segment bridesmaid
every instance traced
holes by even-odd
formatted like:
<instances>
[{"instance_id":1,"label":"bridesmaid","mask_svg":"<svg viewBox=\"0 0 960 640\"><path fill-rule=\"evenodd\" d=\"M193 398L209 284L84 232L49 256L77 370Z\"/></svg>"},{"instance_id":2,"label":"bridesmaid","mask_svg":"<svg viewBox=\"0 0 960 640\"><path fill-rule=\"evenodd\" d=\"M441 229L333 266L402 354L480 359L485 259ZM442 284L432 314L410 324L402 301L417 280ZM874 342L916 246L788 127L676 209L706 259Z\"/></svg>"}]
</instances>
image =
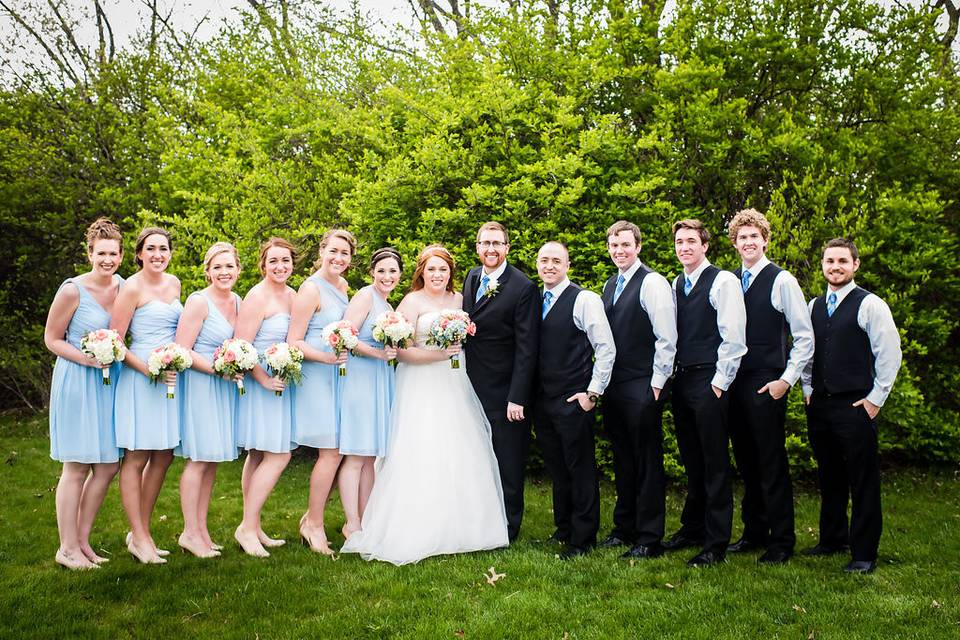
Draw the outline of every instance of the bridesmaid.
<instances>
[{"instance_id":1,"label":"bridesmaid","mask_svg":"<svg viewBox=\"0 0 960 640\"><path fill-rule=\"evenodd\" d=\"M346 538L360 529L362 515L373 487L375 458L385 455L389 435L390 415L394 393L394 369L388 362L396 357L397 349L384 346L372 337L373 324L381 314L392 309L387 299L399 282L402 272L402 259L394 248L383 248L374 252L369 265L374 284L363 288L352 298L343 317L358 327L360 341L354 355L349 358L348 375L341 384L340 451L344 458L339 474L338 486L346 518L343 533Z\"/></svg>"},{"instance_id":2,"label":"bridesmaid","mask_svg":"<svg viewBox=\"0 0 960 640\"><path fill-rule=\"evenodd\" d=\"M180 300L181 284L175 276L165 273L171 258L172 245L170 232L156 227L146 227L138 236L135 247L135 257L139 270L127 280L116 301L111 326L123 337L130 330L132 340L117 385L114 420L118 446L126 450L120 473L121 500L131 527L127 540L128 551L141 563L164 563L168 552L157 548L150 533L150 518L180 437L179 422L179 392L176 400L167 399L163 384L151 384L146 363L150 352L157 347L173 342L182 308ZM167 372L165 384L177 384L176 372Z\"/></svg>"},{"instance_id":3,"label":"bridesmaid","mask_svg":"<svg viewBox=\"0 0 960 640\"><path fill-rule=\"evenodd\" d=\"M66 280L58 290L51 305L45 327L44 340L46 347L57 356L52 379L49 414L51 458L63 462L63 470L56 490L56 511L60 543L54 561L70 569L92 569L108 560L95 554L88 541L92 526L111 481L118 471L120 454L113 428L113 403L115 386L102 384L101 365L80 351L80 339L92 330L107 328L122 281L115 273L122 260L122 237L118 227L105 218L99 218L86 230L87 256L92 268L88 273ZM111 379L116 380L120 365L111 366Z\"/></svg>"},{"instance_id":4,"label":"bridesmaid","mask_svg":"<svg viewBox=\"0 0 960 640\"><path fill-rule=\"evenodd\" d=\"M265 547L280 547L286 541L272 539L263 532L260 512L291 457L291 398L290 391L277 396L276 391L283 392L285 387L283 380L269 376L258 364L251 373L258 384L246 384L247 393L239 404L237 427L238 445L248 450L242 473L243 519L233 535L246 554L258 557L269 557ZM235 331L236 337L252 342L261 355L270 345L286 341L290 320L290 314L295 292L285 283L292 274L296 256L294 246L285 239L272 237L260 246L259 267L263 279L249 290L241 305Z\"/></svg>"},{"instance_id":5,"label":"bridesmaid","mask_svg":"<svg viewBox=\"0 0 960 640\"><path fill-rule=\"evenodd\" d=\"M188 296L176 335L176 342L186 348L192 348L193 367L183 373L180 422L181 428L181 444L174 453L187 459L180 481L180 498L185 527L177 542L182 548L201 558L216 557L222 547L212 541L207 526L207 518L218 462L231 461L238 457L235 434L238 395L235 381L221 378L213 371L213 353L222 343L233 336L241 299L232 290L240 271L239 257L234 246L226 242L217 242L208 249L203 260L204 272L208 287Z\"/></svg>"},{"instance_id":6,"label":"bridesmaid","mask_svg":"<svg viewBox=\"0 0 960 640\"><path fill-rule=\"evenodd\" d=\"M338 366L348 360L345 352L338 357L321 339L323 326L342 319L348 303L348 284L342 276L349 267L356 248L355 238L347 230L333 229L326 232L320 241L319 258L314 266L316 270L301 286L296 297L289 336L290 342L304 352L303 383L294 395L294 440L296 444L318 448L318 458L311 473L308 509L300 521L300 534L314 552L332 555L324 529L324 511L341 459L339 451L339 388Z\"/></svg>"}]
</instances>

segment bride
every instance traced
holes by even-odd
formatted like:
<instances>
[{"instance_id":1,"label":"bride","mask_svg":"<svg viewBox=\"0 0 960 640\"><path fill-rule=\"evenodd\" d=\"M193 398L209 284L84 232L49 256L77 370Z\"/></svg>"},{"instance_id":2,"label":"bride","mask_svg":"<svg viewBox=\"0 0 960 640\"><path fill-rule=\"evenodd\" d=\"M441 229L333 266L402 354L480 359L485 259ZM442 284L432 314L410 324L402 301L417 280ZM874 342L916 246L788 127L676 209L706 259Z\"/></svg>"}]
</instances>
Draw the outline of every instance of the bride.
<instances>
[{"instance_id":1,"label":"bride","mask_svg":"<svg viewBox=\"0 0 960 640\"><path fill-rule=\"evenodd\" d=\"M452 369L448 359L455 355L462 358L459 344L444 350L424 346L432 323L442 309L461 308L462 296L452 290L453 258L440 244L426 247L418 258L411 291L396 309L416 326L415 345L400 351L389 446L378 468L374 488L362 516L361 530L350 535L341 552L358 552L365 560L382 560L398 565L414 563L426 557L504 547L508 545L507 525L497 462L491 442L490 426L463 367Z\"/></svg>"}]
</instances>

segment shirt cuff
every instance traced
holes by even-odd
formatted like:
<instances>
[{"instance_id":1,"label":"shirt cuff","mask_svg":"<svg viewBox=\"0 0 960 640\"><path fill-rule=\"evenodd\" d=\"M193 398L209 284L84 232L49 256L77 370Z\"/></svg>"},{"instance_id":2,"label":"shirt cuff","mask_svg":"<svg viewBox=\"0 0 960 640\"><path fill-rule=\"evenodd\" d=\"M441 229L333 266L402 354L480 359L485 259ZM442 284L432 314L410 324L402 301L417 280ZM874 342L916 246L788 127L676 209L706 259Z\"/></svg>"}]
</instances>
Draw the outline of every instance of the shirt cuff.
<instances>
[{"instance_id":1,"label":"shirt cuff","mask_svg":"<svg viewBox=\"0 0 960 640\"><path fill-rule=\"evenodd\" d=\"M651 377L651 387L657 388L662 390L664 387L669 377L659 373L653 373Z\"/></svg>"},{"instance_id":2,"label":"shirt cuff","mask_svg":"<svg viewBox=\"0 0 960 640\"><path fill-rule=\"evenodd\" d=\"M801 385L803 393L803 394L805 398L812 396L813 390L813 389L812 385L803 384Z\"/></svg>"},{"instance_id":3,"label":"shirt cuff","mask_svg":"<svg viewBox=\"0 0 960 640\"><path fill-rule=\"evenodd\" d=\"M788 364L786 368L779 378L787 382L792 388L800 378L800 373L796 366L791 365L793 364Z\"/></svg>"},{"instance_id":4,"label":"shirt cuff","mask_svg":"<svg viewBox=\"0 0 960 640\"><path fill-rule=\"evenodd\" d=\"M886 400L889 394L884 392L883 390L875 386L871 391L866 397L866 401L867 400L878 407L882 407Z\"/></svg>"},{"instance_id":5,"label":"shirt cuff","mask_svg":"<svg viewBox=\"0 0 960 640\"><path fill-rule=\"evenodd\" d=\"M722 391L726 392L733 381L722 375L720 372L717 372L710 383L714 386L718 388Z\"/></svg>"}]
</instances>

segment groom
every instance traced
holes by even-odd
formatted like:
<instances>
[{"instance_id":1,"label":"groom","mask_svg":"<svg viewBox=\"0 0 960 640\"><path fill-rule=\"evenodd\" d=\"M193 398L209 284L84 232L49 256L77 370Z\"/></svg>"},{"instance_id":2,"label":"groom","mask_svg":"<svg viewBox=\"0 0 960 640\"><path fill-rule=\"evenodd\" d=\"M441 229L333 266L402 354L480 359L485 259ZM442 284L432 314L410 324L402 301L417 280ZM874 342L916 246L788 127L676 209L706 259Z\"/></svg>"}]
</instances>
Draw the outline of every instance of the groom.
<instances>
[{"instance_id":1,"label":"groom","mask_svg":"<svg viewBox=\"0 0 960 640\"><path fill-rule=\"evenodd\" d=\"M476 249L483 266L472 268L465 279L463 307L477 326L476 335L465 343L466 370L492 428L492 440L500 471L510 542L518 536L523 513L524 470L529 442L529 415L532 409L532 388L537 364L540 316L538 288L526 275L506 262L509 245L507 229L499 222L486 222L478 230Z\"/></svg>"}]
</instances>

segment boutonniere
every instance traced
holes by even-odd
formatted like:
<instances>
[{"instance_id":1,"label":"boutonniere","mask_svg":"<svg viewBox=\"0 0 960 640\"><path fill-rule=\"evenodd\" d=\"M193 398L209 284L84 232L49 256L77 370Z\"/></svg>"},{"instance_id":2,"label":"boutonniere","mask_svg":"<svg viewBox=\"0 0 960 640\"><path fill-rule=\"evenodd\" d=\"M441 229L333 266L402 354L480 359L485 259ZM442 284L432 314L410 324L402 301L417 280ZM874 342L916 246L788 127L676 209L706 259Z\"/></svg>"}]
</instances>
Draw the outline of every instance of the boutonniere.
<instances>
[{"instance_id":1,"label":"boutonniere","mask_svg":"<svg viewBox=\"0 0 960 640\"><path fill-rule=\"evenodd\" d=\"M499 291L499 282L497 278L489 278L487 288L484 293L484 297L489 298L493 298Z\"/></svg>"}]
</instances>

